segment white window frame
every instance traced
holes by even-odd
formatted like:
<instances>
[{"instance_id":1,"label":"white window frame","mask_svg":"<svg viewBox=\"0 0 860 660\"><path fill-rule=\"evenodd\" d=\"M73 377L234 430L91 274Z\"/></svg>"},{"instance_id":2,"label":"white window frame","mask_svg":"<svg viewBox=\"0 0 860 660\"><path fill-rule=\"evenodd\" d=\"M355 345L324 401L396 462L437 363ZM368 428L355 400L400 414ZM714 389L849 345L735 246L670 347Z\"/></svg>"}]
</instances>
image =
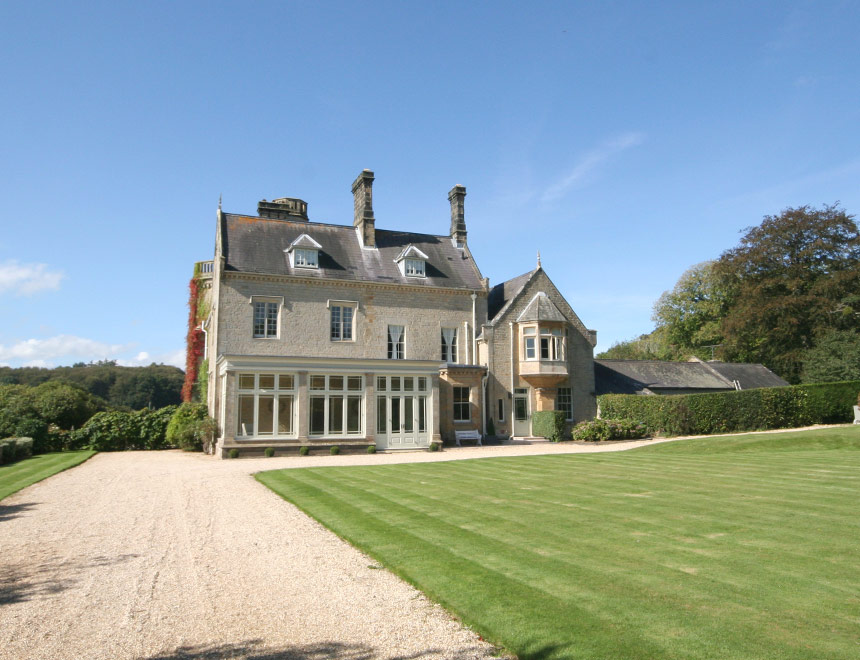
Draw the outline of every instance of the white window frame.
<instances>
[{"instance_id":1,"label":"white window frame","mask_svg":"<svg viewBox=\"0 0 860 660\"><path fill-rule=\"evenodd\" d=\"M298 375L293 373L251 372L237 372L236 377L236 436L240 439L273 438L293 438L298 436L297 414L298 406L297 383ZM272 420L272 433L259 433L260 407L260 397L272 397L273 401ZM253 397L253 426L252 433L245 433L246 429L242 423L241 416L241 397ZM284 397L292 400L291 408L290 431L282 433L278 430L280 423L280 401ZM261 377L274 377L272 388L261 386ZM242 387L242 380L249 377L253 378L253 387ZM292 378L291 387L281 387L281 383L287 378Z\"/></svg>"},{"instance_id":2,"label":"white window frame","mask_svg":"<svg viewBox=\"0 0 860 660\"><path fill-rule=\"evenodd\" d=\"M564 362L566 358L566 334L563 328L540 324L521 325L521 360L530 361L555 362Z\"/></svg>"},{"instance_id":3,"label":"white window frame","mask_svg":"<svg viewBox=\"0 0 860 660\"><path fill-rule=\"evenodd\" d=\"M318 269L319 265L318 250L309 248L295 248L293 252L294 254L294 267L301 268Z\"/></svg>"},{"instance_id":4,"label":"white window frame","mask_svg":"<svg viewBox=\"0 0 860 660\"><path fill-rule=\"evenodd\" d=\"M359 437L366 435L365 381L364 376L356 374L317 374L308 375L308 436L316 439L325 438ZM332 408L332 401L333 397L341 397L341 415L343 430L339 432L332 432L330 427ZM312 431L313 425L312 417L314 410L313 399L323 399L323 433ZM359 399L359 420L358 429L353 431L348 430L349 399ZM331 389L331 378L342 379L342 389ZM360 388L349 388L349 379L359 379ZM315 380L320 378L324 379L324 388L312 387Z\"/></svg>"},{"instance_id":5,"label":"white window frame","mask_svg":"<svg viewBox=\"0 0 860 660\"><path fill-rule=\"evenodd\" d=\"M276 339L280 336L281 316L281 312L283 305L283 298L279 298L260 296L252 296L250 301L252 306L252 337L255 339ZM261 335L257 331L257 315L258 305L263 305L265 310L263 315L264 331ZM275 330L273 334L269 333L269 315L270 305L275 305Z\"/></svg>"},{"instance_id":6,"label":"white window frame","mask_svg":"<svg viewBox=\"0 0 860 660\"><path fill-rule=\"evenodd\" d=\"M328 306L330 311L329 316L329 340L333 342L355 342L355 321L357 309L357 302L353 301L340 301L328 300ZM350 309L350 318L348 326L349 330L347 338L344 331L348 327L344 320L344 310ZM335 323L337 322L337 332L335 332ZM336 322L335 318L336 314L338 318Z\"/></svg>"},{"instance_id":7,"label":"white window frame","mask_svg":"<svg viewBox=\"0 0 860 660\"><path fill-rule=\"evenodd\" d=\"M471 387L465 386L453 386L452 391L452 418L455 423L467 423L472 421L471 414ZM465 401L458 399L458 390L466 390L466 397ZM466 417L458 417L458 413L462 415L463 409L465 405ZM458 411L458 406L460 407Z\"/></svg>"},{"instance_id":8,"label":"white window frame","mask_svg":"<svg viewBox=\"0 0 860 660\"><path fill-rule=\"evenodd\" d=\"M458 340L458 328L453 328L441 327L441 360L444 362L456 364L457 362ZM446 341L446 330L450 336L450 341Z\"/></svg>"},{"instance_id":9,"label":"white window frame","mask_svg":"<svg viewBox=\"0 0 860 660\"><path fill-rule=\"evenodd\" d=\"M422 278L425 277L425 261L421 259L407 258L404 261L404 274L408 277Z\"/></svg>"},{"instance_id":10,"label":"white window frame","mask_svg":"<svg viewBox=\"0 0 860 660\"><path fill-rule=\"evenodd\" d=\"M405 325L389 324L387 327L387 359L400 360L405 359ZM392 328L400 328L399 338L395 342L393 339Z\"/></svg>"},{"instance_id":11,"label":"white window frame","mask_svg":"<svg viewBox=\"0 0 860 660\"><path fill-rule=\"evenodd\" d=\"M566 413L565 421L573 421L573 412L572 389L571 387L560 387L557 389L556 402L556 410ZM563 404L563 396L566 400Z\"/></svg>"}]
</instances>

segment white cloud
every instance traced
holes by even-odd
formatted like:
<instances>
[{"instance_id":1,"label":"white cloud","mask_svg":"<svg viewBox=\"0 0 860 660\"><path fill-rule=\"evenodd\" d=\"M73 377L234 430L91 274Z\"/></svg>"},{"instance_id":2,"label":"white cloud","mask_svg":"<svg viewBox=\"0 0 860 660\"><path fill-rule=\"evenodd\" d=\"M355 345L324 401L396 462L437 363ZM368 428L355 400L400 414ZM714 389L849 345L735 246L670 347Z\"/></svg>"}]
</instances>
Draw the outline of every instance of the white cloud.
<instances>
[{"instance_id":1,"label":"white cloud","mask_svg":"<svg viewBox=\"0 0 860 660\"><path fill-rule=\"evenodd\" d=\"M562 197L571 189L582 181L585 177L611 158L619 153L642 143L645 135L635 132L629 132L618 136L601 144L584 154L573 168L568 173L546 189L541 197L544 202L553 201Z\"/></svg>"},{"instance_id":2,"label":"white cloud","mask_svg":"<svg viewBox=\"0 0 860 660\"><path fill-rule=\"evenodd\" d=\"M23 264L15 260L10 260L0 264L0 293L12 292L19 296L30 295L43 290L55 290L59 288L60 282L65 276L62 271L49 269L48 265L39 263Z\"/></svg>"},{"instance_id":3,"label":"white cloud","mask_svg":"<svg viewBox=\"0 0 860 660\"><path fill-rule=\"evenodd\" d=\"M8 346L0 344L0 361L6 362L17 361L32 363L42 361L47 364L50 360L58 358L75 358L89 360L111 359L111 356L130 350L133 345L110 344L79 337L64 335L60 335L44 339L28 339Z\"/></svg>"},{"instance_id":4,"label":"white cloud","mask_svg":"<svg viewBox=\"0 0 860 660\"><path fill-rule=\"evenodd\" d=\"M103 360L115 360L119 366L147 366L153 363L172 365L184 369L185 365L185 349L178 349L163 353L152 354L147 351L139 351L132 357L122 357L135 349L135 344L112 344L69 335L59 335L44 339L30 339L7 345L0 344L0 366L26 366L49 367L77 362L89 362Z\"/></svg>"},{"instance_id":5,"label":"white cloud","mask_svg":"<svg viewBox=\"0 0 860 660\"><path fill-rule=\"evenodd\" d=\"M118 359L117 364L121 366L147 366L153 363L176 366L184 370L186 363L186 353L184 349L177 349L177 350L152 356L149 352L143 351L139 352L134 358L128 359Z\"/></svg>"}]
</instances>

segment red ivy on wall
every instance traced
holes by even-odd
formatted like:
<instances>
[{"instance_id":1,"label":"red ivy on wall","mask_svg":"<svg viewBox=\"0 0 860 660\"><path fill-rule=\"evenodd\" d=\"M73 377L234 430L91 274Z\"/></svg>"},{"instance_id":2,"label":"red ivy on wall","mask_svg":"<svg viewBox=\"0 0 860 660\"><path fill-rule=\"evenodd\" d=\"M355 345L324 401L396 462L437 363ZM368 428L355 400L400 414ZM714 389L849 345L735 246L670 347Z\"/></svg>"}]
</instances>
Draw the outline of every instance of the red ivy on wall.
<instances>
[{"instance_id":1,"label":"red ivy on wall","mask_svg":"<svg viewBox=\"0 0 860 660\"><path fill-rule=\"evenodd\" d=\"M199 286L197 278L192 278L189 284L189 306L188 329L186 340L186 361L185 378L181 395L183 402L191 402L193 387L197 379L199 364L204 354L204 334L197 323L198 301Z\"/></svg>"}]
</instances>

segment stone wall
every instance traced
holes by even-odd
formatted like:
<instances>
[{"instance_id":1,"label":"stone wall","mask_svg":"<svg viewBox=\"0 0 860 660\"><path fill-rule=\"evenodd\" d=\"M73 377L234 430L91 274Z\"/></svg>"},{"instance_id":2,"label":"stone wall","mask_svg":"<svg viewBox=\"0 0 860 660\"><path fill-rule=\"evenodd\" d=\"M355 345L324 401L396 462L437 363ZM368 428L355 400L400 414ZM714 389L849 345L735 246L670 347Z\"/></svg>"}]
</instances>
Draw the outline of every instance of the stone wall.
<instances>
[{"instance_id":1,"label":"stone wall","mask_svg":"<svg viewBox=\"0 0 860 660\"><path fill-rule=\"evenodd\" d=\"M465 362L466 349L471 353L472 301L468 291L413 288L401 286L323 282L318 281L224 275L218 303L218 353L236 355L302 356L340 358L383 359L387 357L387 325L405 326L405 359L441 360L441 327L458 328L458 362ZM278 338L253 338L253 300L255 296L283 299L279 317ZM330 341L330 311L326 304L330 301L357 301L353 329L354 341ZM478 324L486 317L486 294L481 293L476 300Z\"/></svg>"}]
</instances>

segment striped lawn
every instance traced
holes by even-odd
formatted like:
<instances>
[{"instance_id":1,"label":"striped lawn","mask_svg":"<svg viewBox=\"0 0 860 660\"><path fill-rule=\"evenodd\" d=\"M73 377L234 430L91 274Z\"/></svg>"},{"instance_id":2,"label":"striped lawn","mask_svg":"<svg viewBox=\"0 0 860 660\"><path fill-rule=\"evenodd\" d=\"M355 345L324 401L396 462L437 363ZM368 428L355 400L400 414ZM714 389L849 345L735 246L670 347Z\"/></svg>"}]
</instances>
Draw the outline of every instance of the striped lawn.
<instances>
[{"instance_id":1,"label":"striped lawn","mask_svg":"<svg viewBox=\"0 0 860 660\"><path fill-rule=\"evenodd\" d=\"M26 487L62 471L75 466L85 461L97 452L91 451L71 451L65 452L42 454L10 464L0 466L0 500Z\"/></svg>"},{"instance_id":2,"label":"striped lawn","mask_svg":"<svg viewBox=\"0 0 860 660\"><path fill-rule=\"evenodd\" d=\"M677 441L624 453L506 458L368 467L290 469L259 474L259 480L448 608L487 639L525 658L780 659L860 658L860 428L842 427L818 431Z\"/></svg>"}]
</instances>

